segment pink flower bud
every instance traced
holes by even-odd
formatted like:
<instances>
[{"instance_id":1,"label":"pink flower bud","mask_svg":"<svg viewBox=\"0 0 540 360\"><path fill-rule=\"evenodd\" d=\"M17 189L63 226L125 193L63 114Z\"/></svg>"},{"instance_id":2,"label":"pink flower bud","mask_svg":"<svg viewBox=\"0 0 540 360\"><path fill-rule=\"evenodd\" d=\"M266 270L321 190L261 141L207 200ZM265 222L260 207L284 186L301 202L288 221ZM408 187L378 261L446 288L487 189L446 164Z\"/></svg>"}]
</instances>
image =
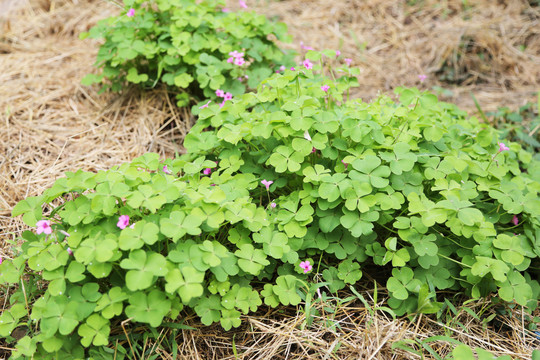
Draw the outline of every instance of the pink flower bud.
<instances>
[{"instance_id":1,"label":"pink flower bud","mask_svg":"<svg viewBox=\"0 0 540 360\"><path fill-rule=\"evenodd\" d=\"M261 181L262 184L265 185L265 186L267 190L268 192L269 190L270 185L274 182L272 181L268 181L264 179L264 180Z\"/></svg>"}]
</instances>

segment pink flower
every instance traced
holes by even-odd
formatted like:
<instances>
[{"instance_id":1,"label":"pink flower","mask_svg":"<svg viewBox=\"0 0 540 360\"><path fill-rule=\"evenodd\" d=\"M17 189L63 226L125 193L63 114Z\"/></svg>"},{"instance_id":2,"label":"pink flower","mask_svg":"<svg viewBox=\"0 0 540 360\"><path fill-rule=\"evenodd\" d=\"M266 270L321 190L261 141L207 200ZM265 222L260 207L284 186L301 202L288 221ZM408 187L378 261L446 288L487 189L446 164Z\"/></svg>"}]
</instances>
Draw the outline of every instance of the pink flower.
<instances>
[{"instance_id":1,"label":"pink flower","mask_svg":"<svg viewBox=\"0 0 540 360\"><path fill-rule=\"evenodd\" d=\"M135 14L135 10L134 8L130 8L126 15L129 17L133 17Z\"/></svg>"},{"instance_id":2,"label":"pink flower","mask_svg":"<svg viewBox=\"0 0 540 360\"><path fill-rule=\"evenodd\" d=\"M325 93L326 92L328 91L330 87L327 85L323 85L322 87L321 85L321 91L322 89Z\"/></svg>"},{"instance_id":3,"label":"pink flower","mask_svg":"<svg viewBox=\"0 0 540 360\"><path fill-rule=\"evenodd\" d=\"M276 206L277 206L275 202L273 202L270 204L271 208L276 208Z\"/></svg>"},{"instance_id":4,"label":"pink flower","mask_svg":"<svg viewBox=\"0 0 540 360\"><path fill-rule=\"evenodd\" d=\"M352 62L352 59L350 58L345 58L344 60L347 65L350 66Z\"/></svg>"},{"instance_id":5,"label":"pink flower","mask_svg":"<svg viewBox=\"0 0 540 360\"><path fill-rule=\"evenodd\" d=\"M295 68L293 67L290 68L291 71L295 71Z\"/></svg>"},{"instance_id":6,"label":"pink flower","mask_svg":"<svg viewBox=\"0 0 540 360\"><path fill-rule=\"evenodd\" d=\"M0 257L0 265L1 265L3 260L1 256Z\"/></svg>"},{"instance_id":7,"label":"pink flower","mask_svg":"<svg viewBox=\"0 0 540 360\"><path fill-rule=\"evenodd\" d=\"M51 224L49 220L41 220L36 223L37 230L37 234L45 233L47 235L52 233L52 231Z\"/></svg>"},{"instance_id":8,"label":"pink flower","mask_svg":"<svg viewBox=\"0 0 540 360\"><path fill-rule=\"evenodd\" d=\"M307 69L311 69L313 68L313 64L311 63L309 59L305 59L303 63L301 64Z\"/></svg>"},{"instance_id":9,"label":"pink flower","mask_svg":"<svg viewBox=\"0 0 540 360\"><path fill-rule=\"evenodd\" d=\"M229 55L235 58L240 58L244 56L244 53L239 52L235 50L235 51L230 52Z\"/></svg>"},{"instance_id":10,"label":"pink flower","mask_svg":"<svg viewBox=\"0 0 540 360\"><path fill-rule=\"evenodd\" d=\"M163 172L170 175L173 173L168 169L167 165L164 165L163 168Z\"/></svg>"},{"instance_id":11,"label":"pink flower","mask_svg":"<svg viewBox=\"0 0 540 360\"><path fill-rule=\"evenodd\" d=\"M210 99L207 103L199 107L199 109L207 108L209 105L211 101Z\"/></svg>"},{"instance_id":12,"label":"pink flower","mask_svg":"<svg viewBox=\"0 0 540 360\"><path fill-rule=\"evenodd\" d=\"M312 153L316 153L317 150L314 146L312 149Z\"/></svg>"},{"instance_id":13,"label":"pink flower","mask_svg":"<svg viewBox=\"0 0 540 360\"><path fill-rule=\"evenodd\" d=\"M279 71L285 71L286 69L286 68L283 64L281 67L280 65Z\"/></svg>"},{"instance_id":14,"label":"pink flower","mask_svg":"<svg viewBox=\"0 0 540 360\"><path fill-rule=\"evenodd\" d=\"M233 63L235 59L233 57L229 57L227 60L227 63Z\"/></svg>"},{"instance_id":15,"label":"pink flower","mask_svg":"<svg viewBox=\"0 0 540 360\"><path fill-rule=\"evenodd\" d=\"M423 82L427 79L427 75L421 74L422 75L418 75L418 77L420 81L421 82Z\"/></svg>"},{"instance_id":16,"label":"pink flower","mask_svg":"<svg viewBox=\"0 0 540 360\"><path fill-rule=\"evenodd\" d=\"M244 59L240 57L241 58L235 58L234 60L234 64L238 66L242 66L245 62L245 60Z\"/></svg>"},{"instance_id":17,"label":"pink flower","mask_svg":"<svg viewBox=\"0 0 540 360\"><path fill-rule=\"evenodd\" d=\"M226 101L224 99L219 105L220 108L222 108L225 104Z\"/></svg>"},{"instance_id":18,"label":"pink flower","mask_svg":"<svg viewBox=\"0 0 540 360\"><path fill-rule=\"evenodd\" d=\"M206 168L203 170L203 174L206 175L210 175L212 171L212 169L210 168Z\"/></svg>"},{"instance_id":19,"label":"pink flower","mask_svg":"<svg viewBox=\"0 0 540 360\"><path fill-rule=\"evenodd\" d=\"M512 223L517 226L519 224L519 220L517 216L518 215L514 215L512 219Z\"/></svg>"},{"instance_id":20,"label":"pink flower","mask_svg":"<svg viewBox=\"0 0 540 360\"><path fill-rule=\"evenodd\" d=\"M302 49L309 50L313 50L315 49L309 46L305 46L303 42L302 43L302 40L300 44Z\"/></svg>"},{"instance_id":21,"label":"pink flower","mask_svg":"<svg viewBox=\"0 0 540 360\"><path fill-rule=\"evenodd\" d=\"M69 255L73 255L73 252L70 248L69 246L66 250L67 251Z\"/></svg>"},{"instance_id":22,"label":"pink flower","mask_svg":"<svg viewBox=\"0 0 540 360\"><path fill-rule=\"evenodd\" d=\"M130 218L128 215L121 215L117 223L117 227L118 227L123 230L124 229L129 226L129 222Z\"/></svg>"},{"instance_id":23,"label":"pink flower","mask_svg":"<svg viewBox=\"0 0 540 360\"><path fill-rule=\"evenodd\" d=\"M134 229L135 227L135 223L134 223L130 225L129 228Z\"/></svg>"},{"instance_id":24,"label":"pink flower","mask_svg":"<svg viewBox=\"0 0 540 360\"><path fill-rule=\"evenodd\" d=\"M245 1L243 0L239 0L238 3L239 1L239 5L243 8L248 8L248 7Z\"/></svg>"},{"instance_id":25,"label":"pink flower","mask_svg":"<svg viewBox=\"0 0 540 360\"><path fill-rule=\"evenodd\" d=\"M340 50L336 50L336 57L339 57L341 54Z\"/></svg>"},{"instance_id":26,"label":"pink flower","mask_svg":"<svg viewBox=\"0 0 540 360\"><path fill-rule=\"evenodd\" d=\"M233 97L231 93L228 92L224 94L224 101L227 101L232 100Z\"/></svg>"},{"instance_id":27,"label":"pink flower","mask_svg":"<svg viewBox=\"0 0 540 360\"><path fill-rule=\"evenodd\" d=\"M216 96L220 97L224 97L224 91L220 89L217 89L215 93L216 93Z\"/></svg>"},{"instance_id":28,"label":"pink flower","mask_svg":"<svg viewBox=\"0 0 540 360\"><path fill-rule=\"evenodd\" d=\"M265 186L267 190L268 192L269 190L270 185L274 182L272 181L268 181L264 179L264 180L261 181L262 184L265 185Z\"/></svg>"},{"instance_id":29,"label":"pink flower","mask_svg":"<svg viewBox=\"0 0 540 360\"><path fill-rule=\"evenodd\" d=\"M298 265L304 270L304 273L306 273L310 272L313 268L313 266L311 265L309 260L307 260L302 262Z\"/></svg>"},{"instance_id":30,"label":"pink flower","mask_svg":"<svg viewBox=\"0 0 540 360\"><path fill-rule=\"evenodd\" d=\"M501 142L502 143L498 143L499 147L499 152L510 150L505 144Z\"/></svg>"},{"instance_id":31,"label":"pink flower","mask_svg":"<svg viewBox=\"0 0 540 360\"><path fill-rule=\"evenodd\" d=\"M230 11L230 9L228 8L224 8L223 7L222 12L227 13L231 12Z\"/></svg>"},{"instance_id":32,"label":"pink flower","mask_svg":"<svg viewBox=\"0 0 540 360\"><path fill-rule=\"evenodd\" d=\"M348 163L344 162L344 160L341 160L342 164L343 163L345 167L346 170L348 166Z\"/></svg>"}]
</instances>

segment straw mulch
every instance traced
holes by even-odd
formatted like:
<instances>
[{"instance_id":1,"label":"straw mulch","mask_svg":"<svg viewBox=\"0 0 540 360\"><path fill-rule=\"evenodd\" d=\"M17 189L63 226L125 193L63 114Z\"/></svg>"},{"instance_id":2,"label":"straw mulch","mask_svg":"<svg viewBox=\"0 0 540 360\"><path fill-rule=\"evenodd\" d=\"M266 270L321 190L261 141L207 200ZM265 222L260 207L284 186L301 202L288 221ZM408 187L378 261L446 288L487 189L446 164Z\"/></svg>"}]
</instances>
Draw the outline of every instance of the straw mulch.
<instances>
[{"instance_id":1,"label":"straw mulch","mask_svg":"<svg viewBox=\"0 0 540 360\"><path fill-rule=\"evenodd\" d=\"M98 89L80 86L80 79L92 70L99 43L89 40L78 40L79 33L88 30L96 21L120 11L108 2L97 0L0 0L0 169L0 257L9 258L11 244L25 227L19 220L9 218L12 207L25 197L39 194L67 171L108 169L149 151L159 152L164 158L182 151L182 139L194 120L188 109L177 109L172 98L162 89L141 93L134 89L123 94L97 94ZM248 1L248 5L259 12L278 17L289 25L297 49L300 42L318 49L328 48L339 49L363 70L356 95L368 99L401 85L428 88L439 86L453 92L447 99L470 111L475 110L469 92L473 91L485 111L501 106L516 108L532 98L533 92L540 88L540 41L539 10L528 5L527 1L494 2L489 0L475 1L473 7L465 9L462 0L432 1L415 1L373 0L316 0ZM527 359L534 348L540 345L523 327L523 319L518 310L506 328L508 332L496 331L463 311L456 317L463 326L448 325L453 331L425 316L414 322L390 319L382 310L371 314L358 299L344 304L329 301L327 305L335 308L334 315L318 306L325 319L332 319L334 326L317 317L311 327L302 328L304 314L293 307L248 317L240 330L224 333L216 326L199 328L204 331L182 331L178 338L180 359L234 359L233 340L240 359L359 359L419 358L419 356L392 349L392 344L403 339L423 340L432 335L450 335L462 341L497 353ZM440 341L432 347L442 354L447 354L452 346ZM428 80L420 85L417 74L428 74ZM199 327L197 319L187 321L191 326ZM171 355L160 352L161 358L169 359ZM231 7L238 8L237 1L230 0Z\"/></svg>"},{"instance_id":2,"label":"straw mulch","mask_svg":"<svg viewBox=\"0 0 540 360\"><path fill-rule=\"evenodd\" d=\"M363 70L356 95L365 99L371 99L379 92L388 92L399 86L416 86L429 89L437 85L452 92L445 92L444 100L456 103L463 109L472 110L476 107L469 93L473 92L484 110L496 110L500 106L507 106L514 109L534 98L534 93L540 89L540 7L530 5L531 1L523 0L502 1L482 0L473 1L451 0L409 0L405 1L383 0L285 0L281 1L253 1L255 10L278 18L287 24L294 38L294 49L301 50L301 44L318 50L327 49L341 50L343 57L352 58L353 64ZM420 85L418 74L427 74L428 80Z\"/></svg>"}]
</instances>

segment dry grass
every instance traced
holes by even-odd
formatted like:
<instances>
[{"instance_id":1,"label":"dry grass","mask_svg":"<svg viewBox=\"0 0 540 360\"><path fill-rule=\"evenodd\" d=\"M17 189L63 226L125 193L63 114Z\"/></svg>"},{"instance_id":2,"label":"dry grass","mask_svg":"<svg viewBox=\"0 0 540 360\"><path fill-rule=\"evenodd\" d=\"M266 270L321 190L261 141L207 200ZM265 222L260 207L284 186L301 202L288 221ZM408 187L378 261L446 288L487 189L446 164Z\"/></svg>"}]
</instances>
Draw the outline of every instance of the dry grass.
<instances>
[{"instance_id":1,"label":"dry grass","mask_svg":"<svg viewBox=\"0 0 540 360\"><path fill-rule=\"evenodd\" d=\"M444 99L457 103L462 108L473 111L474 105L469 92L474 93L484 109L493 110L503 105L515 108L534 98L532 94L540 89L540 8L530 6L526 0L503 1L419 0L400 1L388 0L287 0L281 1L259 0L254 8L259 12L278 17L287 24L295 39L296 49L300 50L300 42L319 50L328 48L341 50L344 57L352 58L354 64L363 70L356 95L366 99L373 98L379 91L386 92L398 86L439 86L451 90L453 94ZM455 80L459 86L442 82L444 64L455 73ZM423 84L419 83L418 74L428 74L428 80ZM483 52L484 60L478 57ZM520 46L526 46L522 52Z\"/></svg>"},{"instance_id":2,"label":"dry grass","mask_svg":"<svg viewBox=\"0 0 540 360\"><path fill-rule=\"evenodd\" d=\"M158 152L165 157L181 151L182 139L194 120L186 109L179 109L163 90L141 93L134 90L122 95L98 95L95 88L82 87L78 81L91 71L99 44L78 40L78 34L89 29L96 21L118 11L110 3L96 0L0 0L0 190L0 256L10 257L9 242L14 241L24 227L20 221L9 217L13 205L26 197L39 194L65 172L80 169L98 171L129 160L148 151ZM252 1L247 3L260 12L279 17L288 24L297 44L301 41L312 47L340 49L345 57L350 57L364 70L356 95L368 99L401 85L419 86L417 74L429 75L424 87L440 86L451 90L453 95L448 99L471 111L475 107L468 92L473 91L485 110L493 110L499 106L517 107L532 98L532 94L540 88L540 32L538 8L531 8L526 1L493 2L488 0L476 1L471 9L464 9L462 0L425 0L409 6L404 1L384 0L322 0ZM413 321L392 319L382 311L372 312L356 299L339 305L332 299L325 304L335 309L333 315L316 302L320 314L309 327L304 327L306 314L294 308L282 308L248 317L241 329L225 333L217 326L202 328L194 317L186 322L201 331L182 330L176 337L180 359L234 359L233 339L239 359L386 359L421 358L417 355L390 348L396 341L406 339L422 340L434 335L450 335L463 342L517 358L528 359L532 350L540 345L524 328L520 311L514 311L505 332L486 326L463 310L452 318L465 326L439 324L425 316ZM444 64L446 75L452 69L457 86L440 81ZM443 355L450 351L451 345L440 340L432 347ZM171 359L171 355L156 348L162 359ZM361 293L368 299L372 293L365 289ZM468 305L475 310L483 303ZM483 52L484 61L477 56ZM238 5L231 0L231 7Z\"/></svg>"}]
</instances>

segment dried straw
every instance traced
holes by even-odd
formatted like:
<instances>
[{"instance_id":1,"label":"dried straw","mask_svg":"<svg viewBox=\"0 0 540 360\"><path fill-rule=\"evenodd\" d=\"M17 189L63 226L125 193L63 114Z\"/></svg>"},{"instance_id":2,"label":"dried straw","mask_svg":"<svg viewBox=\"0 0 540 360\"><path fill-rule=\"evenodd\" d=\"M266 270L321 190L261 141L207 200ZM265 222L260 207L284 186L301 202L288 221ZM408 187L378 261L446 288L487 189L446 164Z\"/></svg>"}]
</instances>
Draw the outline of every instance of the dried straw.
<instances>
[{"instance_id":1,"label":"dried straw","mask_svg":"<svg viewBox=\"0 0 540 360\"><path fill-rule=\"evenodd\" d=\"M277 17L288 25L295 40L294 49L301 50L300 43L318 49L340 49L344 58L353 58L353 64L363 69L356 95L366 100L373 98L380 92L389 92L399 86L417 86L422 89L430 89L435 85L451 91L451 95L441 96L446 101L452 101L467 110L474 110L475 106L470 94L474 93L485 112L504 106L515 109L534 98L534 93L540 89L540 7L532 7L527 0L506 1L416 0L403 1L385 0L322 0L270 1L252 1L256 11ZM462 82L458 86L441 81L443 64L456 73L455 78ZM418 74L424 74L429 77L426 82L420 83Z\"/></svg>"}]
</instances>

